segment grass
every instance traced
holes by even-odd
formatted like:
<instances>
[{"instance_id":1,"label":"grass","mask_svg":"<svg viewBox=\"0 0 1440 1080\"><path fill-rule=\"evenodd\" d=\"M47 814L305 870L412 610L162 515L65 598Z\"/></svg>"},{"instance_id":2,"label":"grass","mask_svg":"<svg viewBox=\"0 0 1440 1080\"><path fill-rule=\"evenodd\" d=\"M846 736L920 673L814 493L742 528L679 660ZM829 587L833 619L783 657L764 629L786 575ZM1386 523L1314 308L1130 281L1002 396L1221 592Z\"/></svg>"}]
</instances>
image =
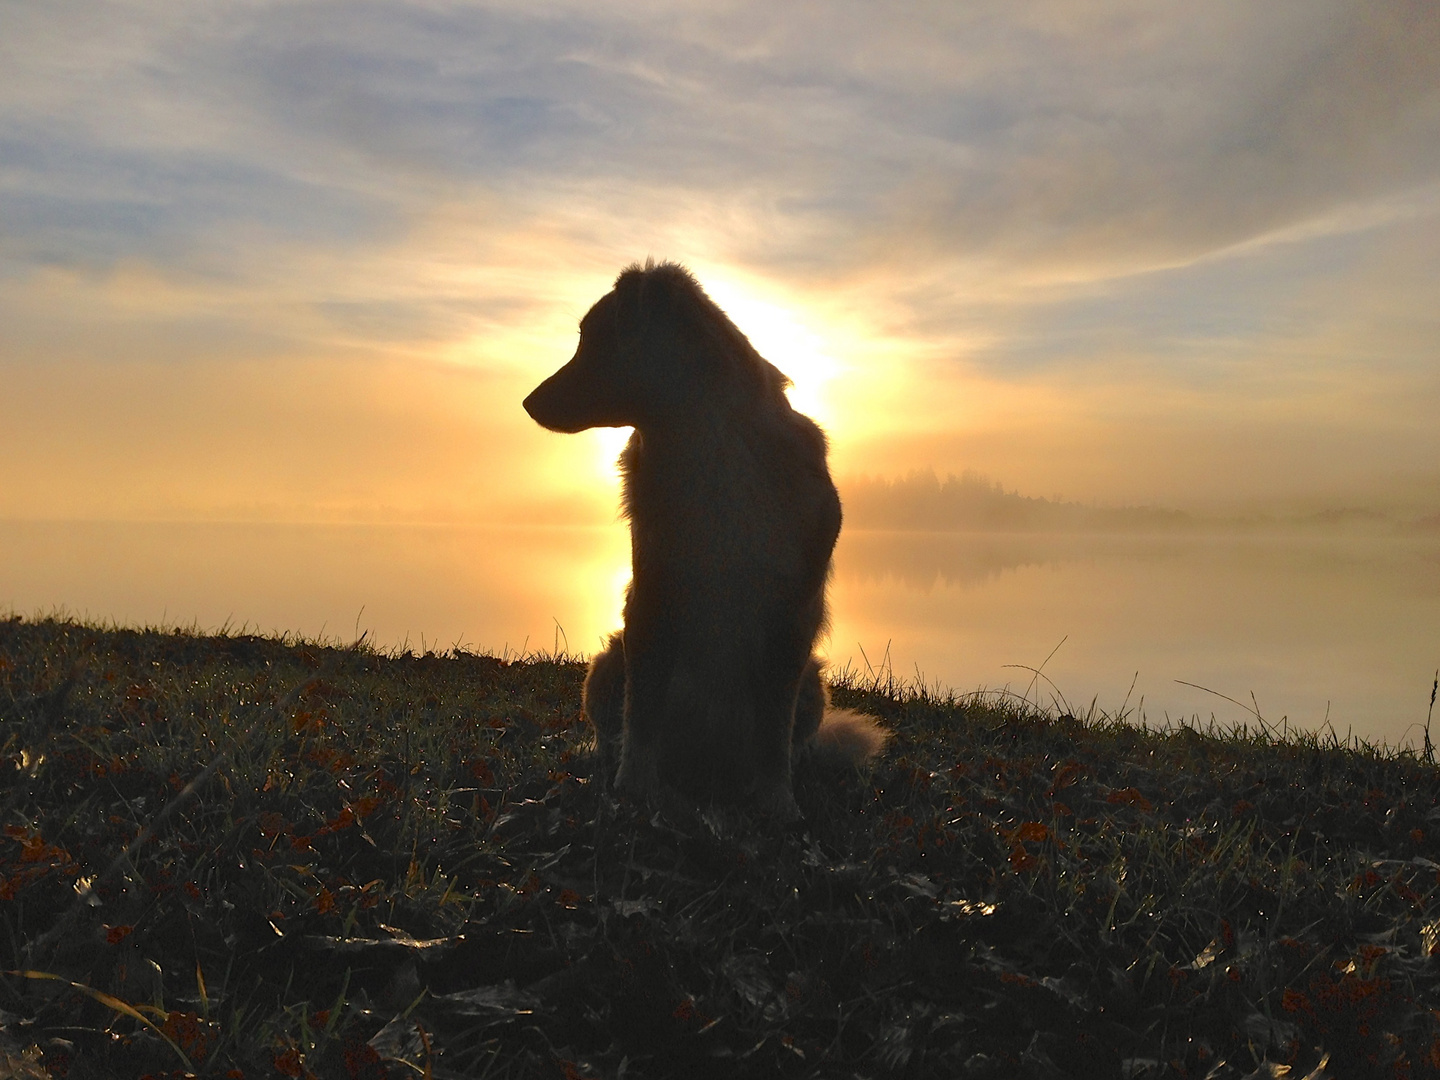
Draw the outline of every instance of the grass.
<instances>
[{"instance_id":1,"label":"grass","mask_svg":"<svg viewBox=\"0 0 1440 1080\"><path fill-rule=\"evenodd\" d=\"M566 656L417 655L250 636L105 629L65 621L13 619L0 628L0 1074L27 1077L833 1077L1132 1077L1429 1076L1440 1074L1440 771L1421 755L1261 729L1147 731L1121 718L1073 717L1001 698L961 697L842 672L834 697L883 717L896 734L886 757L866 776L796 767L804 827L782 830L734 809L642 808L605 798L590 777L578 701L584 665Z\"/></svg>"}]
</instances>

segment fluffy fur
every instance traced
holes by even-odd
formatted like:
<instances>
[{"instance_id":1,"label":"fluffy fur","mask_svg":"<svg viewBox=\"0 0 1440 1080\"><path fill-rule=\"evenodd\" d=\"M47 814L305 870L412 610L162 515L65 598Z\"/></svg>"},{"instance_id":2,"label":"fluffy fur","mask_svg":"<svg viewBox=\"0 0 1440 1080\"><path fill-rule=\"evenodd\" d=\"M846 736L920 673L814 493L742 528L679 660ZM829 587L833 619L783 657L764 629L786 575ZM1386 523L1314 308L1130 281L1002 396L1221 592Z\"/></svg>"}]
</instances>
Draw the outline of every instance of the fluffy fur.
<instances>
[{"instance_id":1,"label":"fluffy fur","mask_svg":"<svg viewBox=\"0 0 1440 1080\"><path fill-rule=\"evenodd\" d=\"M649 795L666 782L698 798L747 798L782 818L799 816L791 788L792 747L811 744L856 763L878 752L886 736L870 717L830 708L812 646L826 619L825 585L842 518L839 499L827 469L825 436L814 422L792 410L783 392L789 380L760 355L682 266L664 263L628 267L582 320L576 356L525 399L526 412L549 430L573 432L596 426L633 426L635 430L621 458L625 509L632 537L632 579L626 598L623 629L593 661L585 688L585 710L595 727L603 764L616 766L618 786L631 794Z\"/></svg>"}]
</instances>

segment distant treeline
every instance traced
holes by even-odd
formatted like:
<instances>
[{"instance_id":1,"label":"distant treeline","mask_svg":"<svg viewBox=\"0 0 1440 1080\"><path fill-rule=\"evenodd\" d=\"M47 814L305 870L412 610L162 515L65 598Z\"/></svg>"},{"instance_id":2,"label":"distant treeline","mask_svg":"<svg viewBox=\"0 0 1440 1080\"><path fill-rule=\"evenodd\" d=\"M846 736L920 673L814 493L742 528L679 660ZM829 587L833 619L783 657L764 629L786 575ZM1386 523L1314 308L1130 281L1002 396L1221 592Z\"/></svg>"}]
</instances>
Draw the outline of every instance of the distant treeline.
<instances>
[{"instance_id":1,"label":"distant treeline","mask_svg":"<svg viewBox=\"0 0 1440 1080\"><path fill-rule=\"evenodd\" d=\"M1440 534L1440 514L1418 519L1397 518L1368 508L1335 508L1294 515L1254 514L1226 517L1197 516L1183 511L1155 506L1098 507L1060 499L1020 495L972 470L940 479L929 467L896 479L861 476L840 483L846 525L853 528L948 532L988 532L1173 533L1189 531L1260 532L1275 530L1312 530L1369 533Z\"/></svg>"},{"instance_id":2,"label":"distant treeline","mask_svg":"<svg viewBox=\"0 0 1440 1080\"><path fill-rule=\"evenodd\" d=\"M1062 500L1022 495L969 470L958 477L950 473L942 481L932 469L913 471L901 479L859 477L842 484L846 523L855 527L947 531L1167 531L1192 527L1196 520L1182 511L1150 506L1103 508Z\"/></svg>"}]
</instances>

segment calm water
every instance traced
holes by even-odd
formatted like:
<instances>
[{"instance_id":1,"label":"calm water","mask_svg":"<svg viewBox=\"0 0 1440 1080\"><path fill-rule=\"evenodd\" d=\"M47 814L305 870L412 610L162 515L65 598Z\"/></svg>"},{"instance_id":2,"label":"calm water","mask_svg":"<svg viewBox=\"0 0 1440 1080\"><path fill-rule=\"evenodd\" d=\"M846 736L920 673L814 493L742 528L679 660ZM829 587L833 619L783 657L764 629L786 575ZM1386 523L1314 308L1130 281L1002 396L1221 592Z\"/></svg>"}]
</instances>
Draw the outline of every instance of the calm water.
<instances>
[{"instance_id":1,"label":"calm water","mask_svg":"<svg viewBox=\"0 0 1440 1080\"><path fill-rule=\"evenodd\" d=\"M1093 700L1110 712L1126 704L1152 721L1197 716L1231 723L1249 714L1217 693L1257 706L1267 720L1313 729L1328 721L1337 731L1396 744L1418 738L1440 654L1440 540L1268 537L1172 538L904 534L849 531L837 551L828 652L834 664L881 665L887 654L894 673L964 690L1002 688L1081 711ZM119 623L244 628L351 640L359 627L381 645L519 651L560 646L589 653L616 623L629 557L623 526L600 529L192 524L0 523L0 607L28 615L57 611ZM1043 664L1046 683L1022 669Z\"/></svg>"}]
</instances>

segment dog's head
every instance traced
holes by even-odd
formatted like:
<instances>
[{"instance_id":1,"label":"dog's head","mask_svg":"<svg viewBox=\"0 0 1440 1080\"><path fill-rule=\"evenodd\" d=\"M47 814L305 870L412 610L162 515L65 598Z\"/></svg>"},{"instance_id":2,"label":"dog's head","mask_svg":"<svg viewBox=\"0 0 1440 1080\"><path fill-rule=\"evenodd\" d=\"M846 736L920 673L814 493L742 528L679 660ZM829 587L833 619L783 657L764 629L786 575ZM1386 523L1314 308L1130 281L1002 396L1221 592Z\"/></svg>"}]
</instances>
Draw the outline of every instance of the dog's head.
<instances>
[{"instance_id":1,"label":"dog's head","mask_svg":"<svg viewBox=\"0 0 1440 1080\"><path fill-rule=\"evenodd\" d=\"M541 384L523 401L526 412L546 429L575 433L593 427L648 426L685 416L706 402L712 405L739 395L782 391L786 378L757 354L737 328L707 296L687 270L674 263L648 264L623 270L611 292L600 299L580 322L580 342L573 358Z\"/></svg>"}]
</instances>

